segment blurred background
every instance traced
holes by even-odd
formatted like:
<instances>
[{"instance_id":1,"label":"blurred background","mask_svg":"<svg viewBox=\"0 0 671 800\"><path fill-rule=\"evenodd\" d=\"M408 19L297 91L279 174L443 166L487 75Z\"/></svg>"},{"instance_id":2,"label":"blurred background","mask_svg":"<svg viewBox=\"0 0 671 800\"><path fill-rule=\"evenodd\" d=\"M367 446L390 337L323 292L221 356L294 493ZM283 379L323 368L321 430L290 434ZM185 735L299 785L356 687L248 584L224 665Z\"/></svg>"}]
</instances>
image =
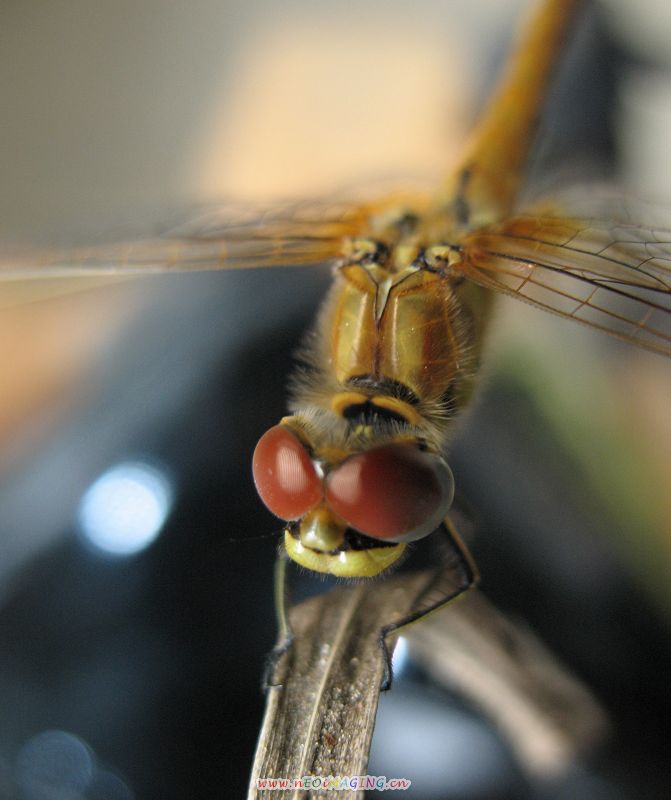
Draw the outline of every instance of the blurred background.
<instances>
[{"instance_id":1,"label":"blurred background","mask_svg":"<svg viewBox=\"0 0 671 800\"><path fill-rule=\"evenodd\" d=\"M279 526L255 498L249 465L257 438L282 415L290 358L330 281L327 268L153 277L125 282L6 285L0 295L0 796L12 800L242 797L245 791L263 706L259 676L275 635L271 580ZM222 196L256 200L335 192L398 176L437 180L448 167L494 81L519 15L529 3L505 0L333 3L199 0L193 3L8 0L0 8L0 242L60 246L130 230L151 232L176 210ZM668 796L671 614L671 370L662 360L508 300L501 303L481 398L460 431L450 456L462 503L472 511L471 545L483 575L482 590L501 610L524 619L601 702L612 719L612 737L569 771L540 784L526 778L498 733L457 697L437 688L409 661L381 708L370 773L411 777L416 798L660 798ZM589 3L552 96L532 171L535 186L568 179L617 179L644 196L669 194L671 119L671 11L662 1Z\"/></svg>"}]
</instances>

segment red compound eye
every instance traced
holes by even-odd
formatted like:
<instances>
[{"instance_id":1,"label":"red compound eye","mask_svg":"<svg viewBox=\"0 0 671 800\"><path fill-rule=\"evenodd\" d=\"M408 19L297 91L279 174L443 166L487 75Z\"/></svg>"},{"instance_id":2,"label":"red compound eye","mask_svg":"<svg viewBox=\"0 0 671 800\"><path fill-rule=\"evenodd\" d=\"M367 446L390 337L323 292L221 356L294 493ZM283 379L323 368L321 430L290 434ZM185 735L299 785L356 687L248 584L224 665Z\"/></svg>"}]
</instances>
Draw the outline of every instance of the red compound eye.
<instances>
[{"instance_id":1,"label":"red compound eye","mask_svg":"<svg viewBox=\"0 0 671 800\"><path fill-rule=\"evenodd\" d=\"M439 456L421 451L412 444L390 444L356 455L348 459L328 475L325 494L329 505L355 529L374 538L395 541L410 541L427 535L438 527L451 505L454 492L454 480L448 466Z\"/></svg>"},{"instance_id":2,"label":"red compound eye","mask_svg":"<svg viewBox=\"0 0 671 800\"><path fill-rule=\"evenodd\" d=\"M253 477L258 492L263 502L273 514L285 520L293 520L302 516L322 499L322 490L321 481L309 456L304 447L298 439L287 427L279 425L271 428L260 439L255 449L253 457Z\"/></svg>"}]
</instances>

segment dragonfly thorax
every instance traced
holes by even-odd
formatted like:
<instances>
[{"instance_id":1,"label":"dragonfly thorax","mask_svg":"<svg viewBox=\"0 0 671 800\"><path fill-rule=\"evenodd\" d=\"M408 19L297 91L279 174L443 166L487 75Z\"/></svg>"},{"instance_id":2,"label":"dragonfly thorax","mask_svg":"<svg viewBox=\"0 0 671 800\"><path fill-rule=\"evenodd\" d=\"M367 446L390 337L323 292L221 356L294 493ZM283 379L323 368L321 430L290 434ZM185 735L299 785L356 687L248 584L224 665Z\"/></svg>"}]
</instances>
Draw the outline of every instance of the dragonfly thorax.
<instances>
[{"instance_id":1,"label":"dragonfly thorax","mask_svg":"<svg viewBox=\"0 0 671 800\"><path fill-rule=\"evenodd\" d=\"M349 253L335 269L334 284L319 315L317 324L301 354L303 365L294 382L292 410L301 410L311 407L327 409L344 418L375 413L396 414L403 422L421 429L425 438L440 449L452 417L467 402L477 364L479 344L486 314L486 294L477 286L461 280L457 270L450 268L449 261L459 255L447 245L425 248L420 240L405 235L390 244L378 238L351 240Z\"/></svg>"}]
</instances>

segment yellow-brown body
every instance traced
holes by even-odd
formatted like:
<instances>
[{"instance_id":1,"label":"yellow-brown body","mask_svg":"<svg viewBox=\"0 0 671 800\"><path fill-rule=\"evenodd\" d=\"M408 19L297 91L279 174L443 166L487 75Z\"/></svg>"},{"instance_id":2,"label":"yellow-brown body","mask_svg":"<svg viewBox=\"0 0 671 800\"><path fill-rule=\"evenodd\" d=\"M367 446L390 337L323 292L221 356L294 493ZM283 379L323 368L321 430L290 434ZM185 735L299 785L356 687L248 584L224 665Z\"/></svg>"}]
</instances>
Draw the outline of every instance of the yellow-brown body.
<instances>
[{"instance_id":1,"label":"yellow-brown body","mask_svg":"<svg viewBox=\"0 0 671 800\"><path fill-rule=\"evenodd\" d=\"M422 245L424 235L417 231L401 236L393 220L373 237L349 242L342 263L334 270L334 284L324 304L306 354L312 380L296 382L293 407L298 413L315 406L352 422L377 416L395 422L412 430L413 434L421 434L437 451L443 447L449 422L471 397L490 308L491 292L463 279L454 265L460 258L458 249ZM411 214L399 209L392 218L406 221Z\"/></svg>"},{"instance_id":2,"label":"yellow-brown body","mask_svg":"<svg viewBox=\"0 0 671 800\"><path fill-rule=\"evenodd\" d=\"M335 379L342 387L354 389L348 404L356 405L356 389L359 388L359 404L366 398L383 409L396 410L411 423L421 424L420 418L427 415L436 422L447 417L463 405L470 394L477 360L477 348L485 322L485 291L450 276L412 266L394 272L375 264L368 265L352 264L336 270L335 283L320 322L328 327L328 360ZM404 405L390 404L390 397ZM344 404L336 399L336 410Z\"/></svg>"},{"instance_id":3,"label":"yellow-brown body","mask_svg":"<svg viewBox=\"0 0 671 800\"><path fill-rule=\"evenodd\" d=\"M425 451L439 453L445 446L451 421L472 397L491 300L489 290L466 278L465 264L477 261L478 252L470 250L469 232L495 223L511 212L538 117L540 107L573 7L573 0L548 0L540 7L507 70L498 92L465 149L463 157L439 193L420 208L391 203L373 213L358 238L344 241L340 263L336 266L334 285L321 312L316 329L303 353L304 366L294 383L292 415L282 420L296 435L326 475L351 457L390 442L402 442ZM399 559L405 545L360 538L324 503L287 527L284 544L292 559L311 569L343 576L373 576Z\"/></svg>"},{"instance_id":4,"label":"yellow-brown body","mask_svg":"<svg viewBox=\"0 0 671 800\"><path fill-rule=\"evenodd\" d=\"M492 294L462 278L454 267L460 256L458 248L422 246L423 237L417 230L404 236L399 229L411 215L400 209L375 237L348 242L341 264L334 270L334 283L302 356L306 367L294 382L293 415L283 420L328 470L350 456L386 442L412 441L436 453L444 448L450 423L472 396ZM398 559L406 545L368 542L362 549L347 547L347 525L325 505L319 506L286 532L285 545L292 558L308 568L347 577L375 575Z\"/></svg>"}]
</instances>

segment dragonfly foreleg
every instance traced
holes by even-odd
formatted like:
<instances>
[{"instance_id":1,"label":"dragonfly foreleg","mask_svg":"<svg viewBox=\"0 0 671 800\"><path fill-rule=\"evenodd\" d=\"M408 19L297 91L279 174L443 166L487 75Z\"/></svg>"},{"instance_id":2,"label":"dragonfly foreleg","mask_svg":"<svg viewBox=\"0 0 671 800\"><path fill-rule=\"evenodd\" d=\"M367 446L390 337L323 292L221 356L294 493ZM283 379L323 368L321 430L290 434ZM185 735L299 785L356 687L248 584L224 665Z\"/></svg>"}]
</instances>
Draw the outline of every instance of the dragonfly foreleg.
<instances>
[{"instance_id":1,"label":"dragonfly foreleg","mask_svg":"<svg viewBox=\"0 0 671 800\"><path fill-rule=\"evenodd\" d=\"M446 518L442 524L438 533L442 534L448 551L444 557L444 561L436 568L435 578L427 587L418 600L416 609L406 616L382 628L379 635L380 646L383 652L385 668L380 690L386 692L392 685L392 652L387 643L387 638L391 635L447 605L479 582L479 573L471 554L459 535L450 519ZM455 582L455 572L458 576Z\"/></svg>"},{"instance_id":2,"label":"dragonfly foreleg","mask_svg":"<svg viewBox=\"0 0 671 800\"><path fill-rule=\"evenodd\" d=\"M272 687L279 687L283 684L272 682L277 665L280 659L291 647L294 637L289 621L288 606L287 575L288 557L283 547L277 557L274 570L274 595L279 634L277 643L267 657L262 678L262 688L263 692Z\"/></svg>"}]
</instances>

